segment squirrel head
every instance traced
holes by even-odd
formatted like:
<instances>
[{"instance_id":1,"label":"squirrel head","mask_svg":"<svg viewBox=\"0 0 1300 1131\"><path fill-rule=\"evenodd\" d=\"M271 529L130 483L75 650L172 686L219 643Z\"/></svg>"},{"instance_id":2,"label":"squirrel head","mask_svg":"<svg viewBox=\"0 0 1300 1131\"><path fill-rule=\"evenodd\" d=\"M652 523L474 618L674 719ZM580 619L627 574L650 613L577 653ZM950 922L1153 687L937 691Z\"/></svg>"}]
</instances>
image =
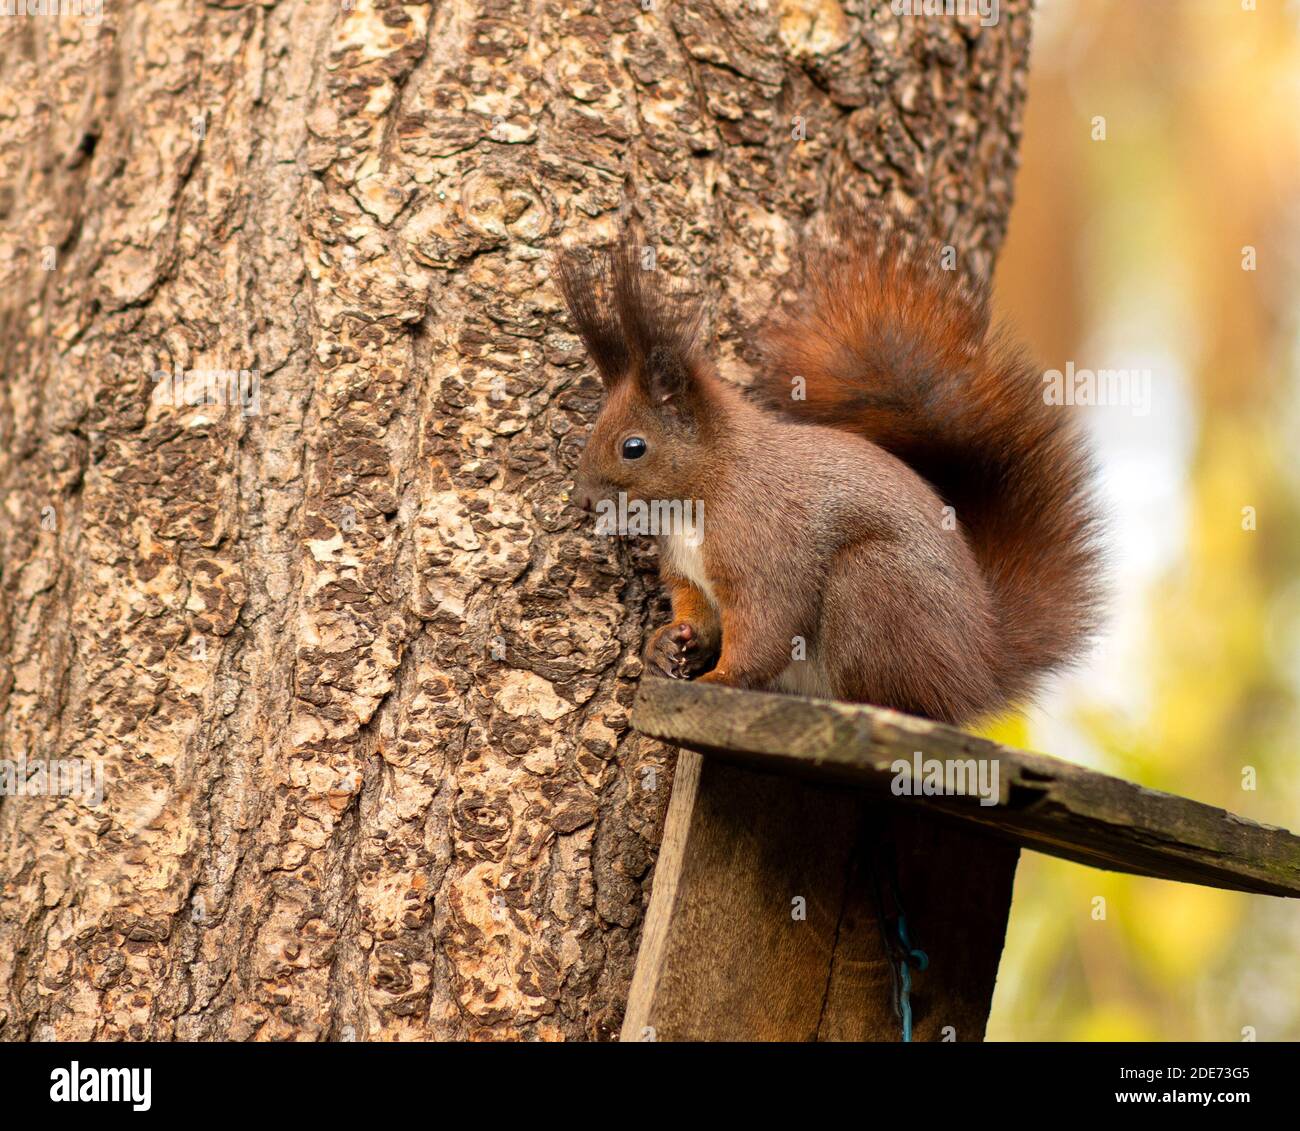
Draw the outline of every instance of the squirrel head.
<instances>
[{"instance_id":1,"label":"squirrel head","mask_svg":"<svg viewBox=\"0 0 1300 1131\"><path fill-rule=\"evenodd\" d=\"M575 501L587 511L624 493L629 501L697 498L707 477L716 413L715 377L700 345L701 311L699 303L664 290L662 275L626 242L600 255L581 259L573 252L564 252L554 260L554 273L574 323L603 382L607 397L580 459L575 478Z\"/></svg>"}]
</instances>

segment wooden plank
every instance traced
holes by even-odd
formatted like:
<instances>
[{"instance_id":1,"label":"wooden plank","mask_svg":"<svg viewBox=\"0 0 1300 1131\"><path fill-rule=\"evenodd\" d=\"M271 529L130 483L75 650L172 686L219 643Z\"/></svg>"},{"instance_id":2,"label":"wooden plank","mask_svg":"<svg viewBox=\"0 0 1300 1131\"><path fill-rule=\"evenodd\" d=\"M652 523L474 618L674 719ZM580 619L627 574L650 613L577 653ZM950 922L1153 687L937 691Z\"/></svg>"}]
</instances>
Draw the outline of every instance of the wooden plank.
<instances>
[{"instance_id":1,"label":"wooden plank","mask_svg":"<svg viewBox=\"0 0 1300 1131\"><path fill-rule=\"evenodd\" d=\"M913 940L925 950L931 965L916 977L911 994L914 1041L979 1040L983 1036L1004 936L1018 850L1015 846L866 799L856 790L796 781L683 751L679 758L651 900L622 1030L622 1040L898 1040L902 1029L894 1010L890 963L881 934L871 878L877 843L885 841L897 855L898 880Z\"/></svg>"},{"instance_id":2,"label":"wooden plank","mask_svg":"<svg viewBox=\"0 0 1300 1131\"><path fill-rule=\"evenodd\" d=\"M913 977L912 1003L915 1041L982 1041L1004 943L1019 847L958 825L935 821L922 811L875 802L864 808L866 836L879 829L897 854L898 882L906 910L911 938L928 956L928 967ZM884 955L870 873L870 856L864 844L854 858L841 914L841 926L818 1040L897 1041L900 1036L899 1022L893 1010L891 976Z\"/></svg>"},{"instance_id":3,"label":"wooden plank","mask_svg":"<svg viewBox=\"0 0 1300 1131\"><path fill-rule=\"evenodd\" d=\"M818 781L848 784L1033 849L1105 869L1255 893L1283 896L1300 896L1300 838L1282 829L1262 825L1218 808L1151 789L1054 758L1005 747L948 726L885 709L665 680L644 681L631 720L642 733L737 764ZM984 806L973 796L891 797L897 760L912 760L918 750L927 759L965 761L997 778L997 805Z\"/></svg>"},{"instance_id":4,"label":"wooden plank","mask_svg":"<svg viewBox=\"0 0 1300 1131\"><path fill-rule=\"evenodd\" d=\"M683 750L679 757L644 933L623 1026L622 1039L689 1040L809 1040L816 1036L834 949L839 904L855 838L860 803L848 793L812 787L790 789L788 781L715 762ZM806 900L807 920L792 919L791 900Z\"/></svg>"}]
</instances>

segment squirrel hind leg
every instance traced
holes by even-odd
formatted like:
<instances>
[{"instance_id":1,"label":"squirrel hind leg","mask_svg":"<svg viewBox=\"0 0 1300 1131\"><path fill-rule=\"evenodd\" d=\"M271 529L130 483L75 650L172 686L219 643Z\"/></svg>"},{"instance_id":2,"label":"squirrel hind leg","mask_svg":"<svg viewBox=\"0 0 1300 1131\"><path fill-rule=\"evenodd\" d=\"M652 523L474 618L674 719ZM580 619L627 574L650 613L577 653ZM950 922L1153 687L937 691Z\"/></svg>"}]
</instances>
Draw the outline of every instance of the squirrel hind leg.
<instances>
[{"instance_id":1,"label":"squirrel hind leg","mask_svg":"<svg viewBox=\"0 0 1300 1131\"><path fill-rule=\"evenodd\" d=\"M815 650L808 650L806 655L793 654L789 664L774 681L772 689L783 693L816 698L844 698L837 693L836 684L819 655L815 654Z\"/></svg>"},{"instance_id":2,"label":"squirrel hind leg","mask_svg":"<svg viewBox=\"0 0 1300 1131\"><path fill-rule=\"evenodd\" d=\"M896 557L880 542L867 542L842 554L824 592L819 637L825 679L833 698L883 706L944 722L960 723L1003 705L991 664L993 623L981 580L973 570L969 586L935 589L932 573L921 577L906 556Z\"/></svg>"}]
</instances>

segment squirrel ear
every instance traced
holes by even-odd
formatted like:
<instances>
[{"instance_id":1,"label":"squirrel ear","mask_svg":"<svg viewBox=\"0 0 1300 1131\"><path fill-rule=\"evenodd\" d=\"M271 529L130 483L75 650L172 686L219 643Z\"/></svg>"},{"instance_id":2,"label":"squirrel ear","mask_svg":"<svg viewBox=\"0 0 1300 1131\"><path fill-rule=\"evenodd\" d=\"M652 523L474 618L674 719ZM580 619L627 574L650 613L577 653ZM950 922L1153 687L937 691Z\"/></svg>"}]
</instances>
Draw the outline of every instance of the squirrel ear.
<instances>
[{"instance_id":1,"label":"squirrel ear","mask_svg":"<svg viewBox=\"0 0 1300 1131\"><path fill-rule=\"evenodd\" d=\"M653 348L643 362L641 376L643 384L650 399L657 404L680 401L692 390L695 384L694 359L664 344L660 343Z\"/></svg>"},{"instance_id":2,"label":"squirrel ear","mask_svg":"<svg viewBox=\"0 0 1300 1131\"><path fill-rule=\"evenodd\" d=\"M663 270L638 254L634 246L625 241L611 256L612 300L636 376L652 402L659 404L683 400L694 387L700 362L703 309L700 300L673 286Z\"/></svg>"},{"instance_id":3,"label":"squirrel ear","mask_svg":"<svg viewBox=\"0 0 1300 1131\"><path fill-rule=\"evenodd\" d=\"M607 387L612 387L633 373L653 402L664 403L684 396L694 386L694 375L700 362L701 302L672 289L664 274L625 236L619 244L594 257L582 256L575 249L563 250L552 257L552 272L568 308L571 317Z\"/></svg>"}]
</instances>

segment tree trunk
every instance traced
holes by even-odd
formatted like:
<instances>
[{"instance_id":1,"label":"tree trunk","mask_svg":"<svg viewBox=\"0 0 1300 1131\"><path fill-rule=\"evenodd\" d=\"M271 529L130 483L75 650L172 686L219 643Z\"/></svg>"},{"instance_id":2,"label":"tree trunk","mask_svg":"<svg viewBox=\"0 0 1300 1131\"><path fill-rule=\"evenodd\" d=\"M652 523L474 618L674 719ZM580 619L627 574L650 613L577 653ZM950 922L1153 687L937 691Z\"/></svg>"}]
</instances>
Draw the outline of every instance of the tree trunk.
<instances>
[{"instance_id":1,"label":"tree trunk","mask_svg":"<svg viewBox=\"0 0 1300 1131\"><path fill-rule=\"evenodd\" d=\"M0 20L0 347L5 385L0 410L0 732L4 759L19 770L59 759L61 796L41 796L33 779L0 800L0 1037L7 1039L607 1039L619 1031L671 782L672 752L627 730L643 632L658 616L651 547L593 538L563 495L600 393L548 281L545 254L561 242L601 242L633 218L667 270L711 297L722 372L743 381L752 329L823 211L870 201L952 245L972 270L987 271L1005 233L1030 32L1026 0L1002 0L998 22L894 15L887 3L513 0L435 4L122 0L95 22L69 15Z\"/></svg>"}]
</instances>

